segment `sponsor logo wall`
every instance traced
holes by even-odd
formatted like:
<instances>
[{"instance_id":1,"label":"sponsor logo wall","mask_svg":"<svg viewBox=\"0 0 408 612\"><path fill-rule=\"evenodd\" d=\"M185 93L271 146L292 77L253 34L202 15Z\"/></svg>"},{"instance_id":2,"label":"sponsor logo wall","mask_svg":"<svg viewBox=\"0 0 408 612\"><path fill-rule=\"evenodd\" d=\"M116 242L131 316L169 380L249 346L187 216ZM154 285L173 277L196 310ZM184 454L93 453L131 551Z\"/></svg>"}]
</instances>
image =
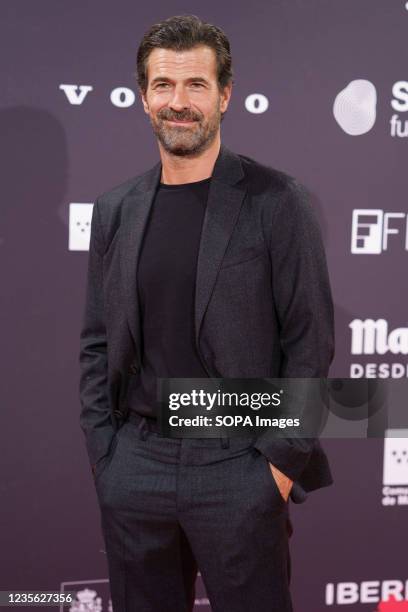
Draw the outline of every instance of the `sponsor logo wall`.
<instances>
[{"instance_id":1,"label":"sponsor logo wall","mask_svg":"<svg viewBox=\"0 0 408 612\"><path fill-rule=\"evenodd\" d=\"M2 268L4 412L2 478L3 541L2 589L47 589L76 590L77 599L70 612L111 611L106 559L95 492L79 421L78 372L79 341L93 204L97 195L150 168L159 157L151 127L141 106L134 77L137 45L149 25L178 11L163 0L136 5L125 0L102 7L95 1L57 11L52 0L45 0L33 11L15 5L0 26L4 48L2 122L4 172L0 242ZM307 185L323 231L336 310L336 353L330 377L407 379L408 375L407 255L408 247L408 67L406 59L408 3L360 0L263 3L261 12L239 0L233 6L193 4L188 10L224 27L231 40L236 80L230 107L222 126L222 140L233 150L291 174ZM310 494L306 503L290 506L294 531L291 540L293 601L296 612L319 612L331 609L379 612L408 610L407 543L408 472L408 430L385 428L385 438L322 440L330 459L335 485ZM201 576L197 580L196 610L211 610Z\"/></svg>"}]
</instances>

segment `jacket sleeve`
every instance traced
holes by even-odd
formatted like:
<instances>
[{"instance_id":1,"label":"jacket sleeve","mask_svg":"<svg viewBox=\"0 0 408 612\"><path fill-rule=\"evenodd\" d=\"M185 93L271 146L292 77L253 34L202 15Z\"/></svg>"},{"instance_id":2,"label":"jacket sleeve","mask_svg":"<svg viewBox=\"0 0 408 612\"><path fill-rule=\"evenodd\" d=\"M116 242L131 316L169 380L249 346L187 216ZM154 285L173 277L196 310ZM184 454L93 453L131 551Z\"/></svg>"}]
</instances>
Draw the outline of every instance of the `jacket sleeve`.
<instances>
[{"instance_id":1,"label":"jacket sleeve","mask_svg":"<svg viewBox=\"0 0 408 612\"><path fill-rule=\"evenodd\" d=\"M272 222L269 247L272 270L272 285L275 305L280 327L281 366L279 376L283 378L326 378L334 355L334 324L333 305L325 253L319 225L305 188L291 177L286 195L277 203ZM309 437L277 437L266 430L253 444L267 459L292 480L297 480L307 465L315 445L319 445L318 439Z\"/></svg>"},{"instance_id":2,"label":"jacket sleeve","mask_svg":"<svg viewBox=\"0 0 408 612\"><path fill-rule=\"evenodd\" d=\"M108 453L115 431L111 420L108 393L107 337L104 316L103 285L103 239L99 217L99 205L97 200L94 205L92 215L90 244L88 262L85 305L80 336L80 352L79 356L80 368L79 390L81 406L80 425L85 435L88 454L92 467L96 464L98 460Z\"/></svg>"}]
</instances>

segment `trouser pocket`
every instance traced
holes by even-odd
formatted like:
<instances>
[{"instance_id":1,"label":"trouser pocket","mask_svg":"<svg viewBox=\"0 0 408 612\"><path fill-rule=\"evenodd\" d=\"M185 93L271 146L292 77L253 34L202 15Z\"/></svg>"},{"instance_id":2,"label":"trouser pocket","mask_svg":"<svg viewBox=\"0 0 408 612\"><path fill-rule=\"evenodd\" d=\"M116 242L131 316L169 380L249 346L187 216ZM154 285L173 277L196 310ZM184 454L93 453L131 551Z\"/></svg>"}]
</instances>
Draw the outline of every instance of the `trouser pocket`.
<instances>
[{"instance_id":1,"label":"trouser pocket","mask_svg":"<svg viewBox=\"0 0 408 612\"><path fill-rule=\"evenodd\" d=\"M119 435L121 430L123 426L119 429L118 429L112 438L108 453L99 459L95 466L94 473L94 481L98 482L101 476L106 470L113 458L118 442Z\"/></svg>"}]
</instances>

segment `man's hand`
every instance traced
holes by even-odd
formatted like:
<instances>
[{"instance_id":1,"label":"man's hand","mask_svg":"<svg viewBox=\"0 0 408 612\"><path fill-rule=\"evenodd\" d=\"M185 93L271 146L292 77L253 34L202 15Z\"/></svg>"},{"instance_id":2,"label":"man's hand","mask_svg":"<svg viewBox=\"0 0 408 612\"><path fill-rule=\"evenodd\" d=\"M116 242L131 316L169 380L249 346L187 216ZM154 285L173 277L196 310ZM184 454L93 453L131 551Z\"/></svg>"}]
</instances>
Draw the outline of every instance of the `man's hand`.
<instances>
[{"instance_id":1,"label":"man's hand","mask_svg":"<svg viewBox=\"0 0 408 612\"><path fill-rule=\"evenodd\" d=\"M279 490L281 494L285 501L287 501L293 484L293 481L283 473L275 467L272 463L268 462L270 468L272 473L272 476L275 480L277 484Z\"/></svg>"}]
</instances>

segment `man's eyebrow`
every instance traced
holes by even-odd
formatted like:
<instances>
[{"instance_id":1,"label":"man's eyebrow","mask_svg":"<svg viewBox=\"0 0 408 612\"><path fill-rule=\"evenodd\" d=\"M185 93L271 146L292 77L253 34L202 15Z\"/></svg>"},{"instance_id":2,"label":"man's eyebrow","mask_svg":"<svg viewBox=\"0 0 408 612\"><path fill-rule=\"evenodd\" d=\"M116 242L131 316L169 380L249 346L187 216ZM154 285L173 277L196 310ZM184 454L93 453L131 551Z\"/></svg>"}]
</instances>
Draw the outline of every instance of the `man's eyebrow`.
<instances>
[{"instance_id":1,"label":"man's eyebrow","mask_svg":"<svg viewBox=\"0 0 408 612\"><path fill-rule=\"evenodd\" d=\"M208 80L203 77L190 77L184 80L187 82L200 82L208 84ZM157 76L151 81L151 85L155 84L155 83L160 81L160 82L164 81L165 82L171 82L171 78L164 76Z\"/></svg>"}]
</instances>

